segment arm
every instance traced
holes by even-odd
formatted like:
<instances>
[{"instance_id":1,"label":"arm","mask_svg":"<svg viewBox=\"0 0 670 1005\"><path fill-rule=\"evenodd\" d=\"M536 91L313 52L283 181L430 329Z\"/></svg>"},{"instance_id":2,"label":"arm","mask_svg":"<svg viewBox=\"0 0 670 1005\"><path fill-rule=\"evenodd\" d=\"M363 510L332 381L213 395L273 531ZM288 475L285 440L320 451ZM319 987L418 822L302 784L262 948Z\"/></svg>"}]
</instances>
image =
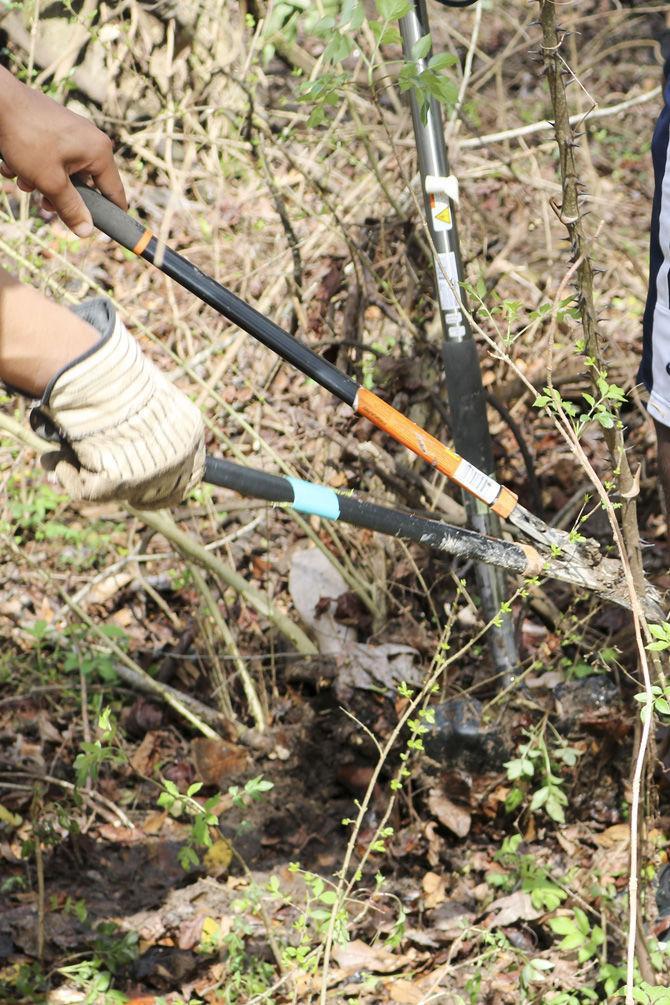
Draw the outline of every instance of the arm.
<instances>
[{"instance_id":1,"label":"arm","mask_svg":"<svg viewBox=\"0 0 670 1005\"><path fill-rule=\"evenodd\" d=\"M0 269L0 379L41 399L30 415L34 427L56 432L61 447L41 458L73 498L93 500L124 499L138 506L157 508L177 504L202 477L205 462L204 429L199 409L146 358L108 301L100 299L82 304L73 312L52 302ZM17 81L0 67L0 172L6 177L17 177L21 190L38 192L80 238L92 233L91 215L69 179L75 172L90 180L117 205L126 209L125 193L113 158L111 141L91 123Z\"/></svg>"},{"instance_id":2,"label":"arm","mask_svg":"<svg viewBox=\"0 0 670 1005\"><path fill-rule=\"evenodd\" d=\"M0 173L7 178L17 177L19 188L26 192L39 191L47 208L54 210L79 237L91 235L93 229L90 213L69 179L77 171L89 176L108 197L121 207L126 208L125 192L114 161L110 139L86 119L73 113L39 92L24 85L4 68L0 67ZM93 345L99 337L93 328L67 310L17 282L10 274L0 268L0 380L35 396L41 395L50 377Z\"/></svg>"},{"instance_id":3,"label":"arm","mask_svg":"<svg viewBox=\"0 0 670 1005\"><path fill-rule=\"evenodd\" d=\"M93 327L65 307L45 297L36 290L21 283L4 269L0 268L0 381L36 398L42 395L50 378L71 360L83 354L99 340L99 335Z\"/></svg>"}]
</instances>

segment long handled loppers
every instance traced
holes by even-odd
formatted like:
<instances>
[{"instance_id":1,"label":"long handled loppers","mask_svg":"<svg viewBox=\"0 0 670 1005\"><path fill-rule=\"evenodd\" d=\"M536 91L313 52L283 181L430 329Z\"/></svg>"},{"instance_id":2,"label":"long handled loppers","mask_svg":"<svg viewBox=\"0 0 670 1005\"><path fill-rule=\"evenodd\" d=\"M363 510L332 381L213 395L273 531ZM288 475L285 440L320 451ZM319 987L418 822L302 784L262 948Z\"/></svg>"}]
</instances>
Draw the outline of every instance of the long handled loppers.
<instances>
[{"instance_id":1,"label":"long handled loppers","mask_svg":"<svg viewBox=\"0 0 670 1005\"><path fill-rule=\"evenodd\" d=\"M622 578L620 562L602 557L592 566L583 565L531 545L502 540L406 512L381 506L332 489L296 478L273 475L229 461L208 457L206 462L205 481L211 484L231 489L245 495L266 500L292 508L301 513L340 521L406 540L411 540L437 552L480 562L526 576L543 575L592 590L612 602L629 607L629 598ZM648 616L657 619L662 616L655 592L651 589L643 602Z\"/></svg>"},{"instance_id":2,"label":"long handled loppers","mask_svg":"<svg viewBox=\"0 0 670 1005\"><path fill-rule=\"evenodd\" d=\"M162 247L158 255L158 241L150 229L131 217L96 190L78 183L76 187L87 205L96 227L119 244L152 264L320 385L423 459L514 526L543 551L525 545L513 546L527 556L525 567L514 570L536 575L549 562L548 574L591 589L619 603L625 603L621 589L622 576L619 563L602 557L598 544L591 539L575 541L567 532L552 528L521 505L516 495L457 454L373 392L366 389L195 266L169 247ZM216 484L228 484L217 477L230 463L209 459L206 478ZM652 596L646 603L654 608L653 617L662 616ZM457 529L429 520L434 527L448 530L452 535ZM294 503L292 498L279 497L276 501ZM504 547L506 543L483 537L486 542L495 542ZM264 498L275 497L253 492ZM478 560L491 561L482 555Z\"/></svg>"}]
</instances>

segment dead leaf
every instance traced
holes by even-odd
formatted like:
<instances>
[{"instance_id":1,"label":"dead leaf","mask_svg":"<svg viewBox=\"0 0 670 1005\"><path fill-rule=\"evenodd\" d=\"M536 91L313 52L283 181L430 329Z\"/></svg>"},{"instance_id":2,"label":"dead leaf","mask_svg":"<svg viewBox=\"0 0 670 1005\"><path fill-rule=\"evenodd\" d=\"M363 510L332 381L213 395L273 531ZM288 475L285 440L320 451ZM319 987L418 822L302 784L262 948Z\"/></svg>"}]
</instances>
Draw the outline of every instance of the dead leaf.
<instances>
[{"instance_id":1,"label":"dead leaf","mask_svg":"<svg viewBox=\"0 0 670 1005\"><path fill-rule=\"evenodd\" d=\"M429 872L424 875L422 882L424 905L429 910L438 906L446 900L446 881L444 877L433 872Z\"/></svg>"},{"instance_id":2,"label":"dead leaf","mask_svg":"<svg viewBox=\"0 0 670 1005\"><path fill-rule=\"evenodd\" d=\"M199 945L202 940L203 927L207 914L199 913L184 921L180 926L177 933L177 944L178 948L187 950L192 949Z\"/></svg>"},{"instance_id":3,"label":"dead leaf","mask_svg":"<svg viewBox=\"0 0 670 1005\"><path fill-rule=\"evenodd\" d=\"M54 726L45 710L40 710L37 715L37 721L40 738L43 742L53 742L60 743L64 740L61 734Z\"/></svg>"},{"instance_id":4,"label":"dead leaf","mask_svg":"<svg viewBox=\"0 0 670 1005\"><path fill-rule=\"evenodd\" d=\"M408 981L400 979L394 979L390 986L390 997L393 1002L401 1003L401 1005L420 1005L424 998L422 991Z\"/></svg>"},{"instance_id":5,"label":"dead leaf","mask_svg":"<svg viewBox=\"0 0 670 1005\"><path fill-rule=\"evenodd\" d=\"M147 775L151 776L154 767L161 757L161 735L160 731L149 731L144 737L139 746L130 759L130 765L137 772L142 775Z\"/></svg>"},{"instance_id":6,"label":"dead leaf","mask_svg":"<svg viewBox=\"0 0 670 1005\"><path fill-rule=\"evenodd\" d=\"M349 590L344 579L320 549L313 548L297 550L293 553L289 573L289 591L294 605L303 620L313 631L321 655L339 655L344 641L355 639L355 632L351 627L340 624L335 620L334 615L338 598Z\"/></svg>"},{"instance_id":7,"label":"dead leaf","mask_svg":"<svg viewBox=\"0 0 670 1005\"><path fill-rule=\"evenodd\" d=\"M369 946L361 940L355 940L344 945L340 945L333 949L333 956L337 964L344 972L344 976L349 976L360 971L385 974L397 971L408 961L408 957L395 955L381 945Z\"/></svg>"},{"instance_id":8,"label":"dead leaf","mask_svg":"<svg viewBox=\"0 0 670 1005\"><path fill-rule=\"evenodd\" d=\"M122 720L126 732L132 737L140 740L149 732L158 730L164 723L164 709L155 702L144 696L139 696L130 708L124 711Z\"/></svg>"},{"instance_id":9,"label":"dead leaf","mask_svg":"<svg viewBox=\"0 0 670 1005\"><path fill-rule=\"evenodd\" d=\"M611 826L601 833L594 835L593 839L598 846L602 848L613 848L625 843L628 844L630 840L630 828L628 823L621 823Z\"/></svg>"},{"instance_id":10,"label":"dead leaf","mask_svg":"<svg viewBox=\"0 0 670 1005\"><path fill-rule=\"evenodd\" d=\"M106 603L119 592L125 588L134 578L134 573L126 571L110 575L94 585L88 592L84 599L85 605L101 605Z\"/></svg>"},{"instance_id":11,"label":"dead leaf","mask_svg":"<svg viewBox=\"0 0 670 1005\"><path fill-rule=\"evenodd\" d=\"M444 840L437 832L437 824L433 819L425 823L424 834L428 842L427 854L428 864L434 868L440 863L441 853L444 846Z\"/></svg>"},{"instance_id":12,"label":"dead leaf","mask_svg":"<svg viewBox=\"0 0 670 1005\"><path fill-rule=\"evenodd\" d=\"M13 813L1 804L0 805L0 826L6 826L12 829L15 829L19 827L23 821L21 816Z\"/></svg>"},{"instance_id":13,"label":"dead leaf","mask_svg":"<svg viewBox=\"0 0 670 1005\"><path fill-rule=\"evenodd\" d=\"M339 701L346 701L347 691L359 689L379 691L381 687L395 697L398 684L403 683L419 687L421 680L421 673L414 664L417 653L412 647L393 643L387 643L376 646L353 642L345 642L342 646L337 658L337 674L335 682L335 691Z\"/></svg>"},{"instance_id":14,"label":"dead leaf","mask_svg":"<svg viewBox=\"0 0 670 1005\"><path fill-rule=\"evenodd\" d=\"M229 867L233 857L233 849L229 841L223 837L213 842L204 855L203 861L209 875L216 877L221 876Z\"/></svg>"},{"instance_id":15,"label":"dead leaf","mask_svg":"<svg viewBox=\"0 0 670 1005\"><path fill-rule=\"evenodd\" d=\"M499 811L500 807L505 801L510 790L509 786L499 785L492 790L487 792L483 804L481 804L481 808L488 818L494 818Z\"/></svg>"},{"instance_id":16,"label":"dead leaf","mask_svg":"<svg viewBox=\"0 0 670 1005\"><path fill-rule=\"evenodd\" d=\"M220 788L226 787L234 777L245 772L249 766L249 755L243 747L227 741L202 737L196 737L191 744L191 749L198 778L206 785L211 785Z\"/></svg>"},{"instance_id":17,"label":"dead leaf","mask_svg":"<svg viewBox=\"0 0 670 1005\"><path fill-rule=\"evenodd\" d=\"M146 835L154 835L160 833L166 820L167 816L166 812L157 810L149 814L142 824L142 829Z\"/></svg>"},{"instance_id":18,"label":"dead leaf","mask_svg":"<svg viewBox=\"0 0 670 1005\"><path fill-rule=\"evenodd\" d=\"M535 815L531 814L525 831L523 836L526 843L531 843L535 841L537 836L537 828Z\"/></svg>"},{"instance_id":19,"label":"dead leaf","mask_svg":"<svg viewBox=\"0 0 670 1005\"><path fill-rule=\"evenodd\" d=\"M428 799L428 806L431 813L441 824L459 837L463 838L469 833L471 822L471 815L468 810L453 803L438 789L430 789Z\"/></svg>"},{"instance_id":20,"label":"dead leaf","mask_svg":"<svg viewBox=\"0 0 670 1005\"><path fill-rule=\"evenodd\" d=\"M557 829L556 834L556 838L559 844L568 855L572 858L576 855L579 848L578 842L571 840L569 837L562 833L560 829Z\"/></svg>"},{"instance_id":21,"label":"dead leaf","mask_svg":"<svg viewBox=\"0 0 670 1005\"><path fill-rule=\"evenodd\" d=\"M511 926L519 920L535 920L541 916L543 912L537 910L533 907L530 894L523 891L517 891L509 895L497 899L489 907L489 913L484 922L484 926L488 928Z\"/></svg>"},{"instance_id":22,"label":"dead leaf","mask_svg":"<svg viewBox=\"0 0 670 1005\"><path fill-rule=\"evenodd\" d=\"M555 671L548 671L539 675L529 677L525 679L525 683L528 687L533 689L538 688L542 688L552 690L565 681L565 673L560 669Z\"/></svg>"},{"instance_id":23,"label":"dead leaf","mask_svg":"<svg viewBox=\"0 0 670 1005\"><path fill-rule=\"evenodd\" d=\"M129 608L122 608L112 614L109 620L120 627L125 629L134 622L134 616L132 612Z\"/></svg>"}]
</instances>

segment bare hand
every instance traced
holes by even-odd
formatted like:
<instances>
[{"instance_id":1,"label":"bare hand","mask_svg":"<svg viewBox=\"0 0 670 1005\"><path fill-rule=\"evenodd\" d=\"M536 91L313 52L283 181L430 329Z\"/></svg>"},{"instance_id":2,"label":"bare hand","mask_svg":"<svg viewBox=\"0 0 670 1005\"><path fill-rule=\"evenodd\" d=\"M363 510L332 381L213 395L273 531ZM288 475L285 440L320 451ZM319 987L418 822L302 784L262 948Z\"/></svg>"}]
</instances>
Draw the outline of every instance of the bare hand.
<instances>
[{"instance_id":1,"label":"bare hand","mask_svg":"<svg viewBox=\"0 0 670 1005\"><path fill-rule=\"evenodd\" d=\"M128 207L124 189L114 159L111 139L88 120L66 109L51 99L19 82L3 68L0 72L0 152L3 162L0 166L0 173L7 178L17 178L18 187L25 192L39 191L42 195L45 208L55 211L72 231L80 237L90 236L93 226L90 213L70 180L71 175L78 173L91 179L102 193L124 210Z\"/></svg>"}]
</instances>

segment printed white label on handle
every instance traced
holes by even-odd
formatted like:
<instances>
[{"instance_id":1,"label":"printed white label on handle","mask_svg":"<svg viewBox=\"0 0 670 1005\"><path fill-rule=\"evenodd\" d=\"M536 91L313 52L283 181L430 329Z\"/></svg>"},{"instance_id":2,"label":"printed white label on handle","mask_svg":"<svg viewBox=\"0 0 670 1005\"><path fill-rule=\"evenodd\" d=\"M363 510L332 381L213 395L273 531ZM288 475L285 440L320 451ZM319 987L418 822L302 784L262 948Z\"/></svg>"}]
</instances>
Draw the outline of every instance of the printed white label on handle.
<instances>
[{"instance_id":1,"label":"printed white label on handle","mask_svg":"<svg viewBox=\"0 0 670 1005\"><path fill-rule=\"evenodd\" d=\"M435 255L435 269L437 278L438 298L442 311L449 312L456 310L459 306L457 293L459 289L458 280L458 273L455 252L446 252Z\"/></svg>"},{"instance_id":2,"label":"printed white label on handle","mask_svg":"<svg viewBox=\"0 0 670 1005\"><path fill-rule=\"evenodd\" d=\"M490 506L495 502L501 489L499 484L466 460L462 458L452 477L464 487Z\"/></svg>"}]
</instances>

